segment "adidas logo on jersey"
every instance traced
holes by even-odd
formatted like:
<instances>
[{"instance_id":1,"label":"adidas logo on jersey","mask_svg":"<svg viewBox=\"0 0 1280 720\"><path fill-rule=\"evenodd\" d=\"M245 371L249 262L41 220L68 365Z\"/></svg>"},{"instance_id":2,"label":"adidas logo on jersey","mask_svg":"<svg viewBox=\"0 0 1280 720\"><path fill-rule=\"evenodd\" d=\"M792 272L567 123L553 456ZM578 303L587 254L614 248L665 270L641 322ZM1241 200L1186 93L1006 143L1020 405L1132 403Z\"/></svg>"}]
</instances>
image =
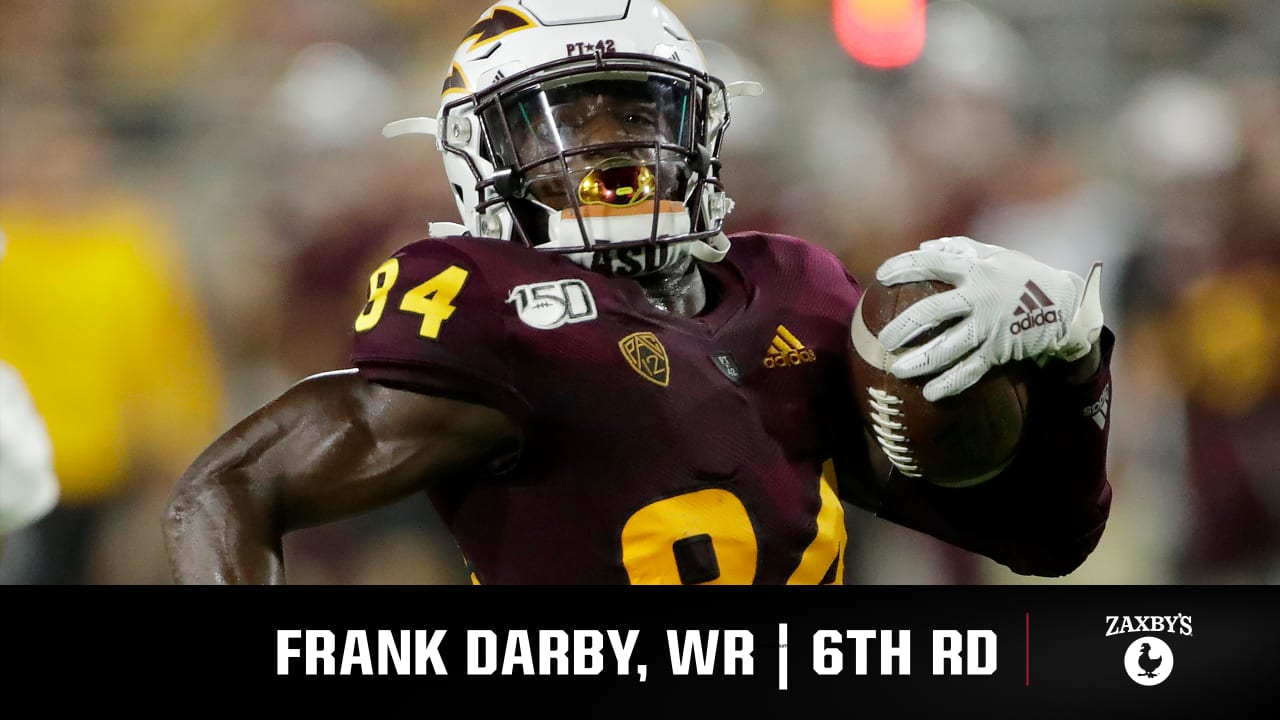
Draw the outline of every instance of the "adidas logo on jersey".
<instances>
[{"instance_id":1,"label":"adidas logo on jersey","mask_svg":"<svg viewBox=\"0 0 1280 720\"><path fill-rule=\"evenodd\" d=\"M816 361L816 354L811 350L805 347L802 342L783 326L779 325L772 343L768 349L763 365L768 369L793 367Z\"/></svg>"},{"instance_id":2,"label":"adidas logo on jersey","mask_svg":"<svg viewBox=\"0 0 1280 720\"><path fill-rule=\"evenodd\" d=\"M1053 302L1034 282L1028 281L1025 286L1026 292L1021 296L1019 305L1014 312L1015 321L1009 327L1010 332L1015 335L1033 328L1060 322L1064 319Z\"/></svg>"}]
</instances>

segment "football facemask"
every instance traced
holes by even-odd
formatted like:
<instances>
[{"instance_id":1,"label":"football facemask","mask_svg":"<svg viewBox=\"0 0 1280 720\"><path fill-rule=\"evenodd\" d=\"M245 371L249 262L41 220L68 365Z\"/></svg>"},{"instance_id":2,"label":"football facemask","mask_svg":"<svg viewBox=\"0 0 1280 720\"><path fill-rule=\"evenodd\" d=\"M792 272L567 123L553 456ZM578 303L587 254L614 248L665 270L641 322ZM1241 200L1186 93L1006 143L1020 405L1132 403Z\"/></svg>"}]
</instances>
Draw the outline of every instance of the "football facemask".
<instances>
[{"instance_id":1,"label":"football facemask","mask_svg":"<svg viewBox=\"0 0 1280 720\"><path fill-rule=\"evenodd\" d=\"M506 205L515 221L512 236L540 250L559 253L601 271L620 274L642 274L657 271L690 254L693 242L721 233L719 218L707 223L701 202L705 195L721 190L710 151L696 142L702 125L698 110L713 90L712 84L641 58L633 70L600 72L598 63L566 63L583 69L498 87L476 95L476 114L481 118L489 160L497 170L490 180L481 180L476 187L490 199L477 206L481 214L497 205Z\"/></svg>"}]
</instances>

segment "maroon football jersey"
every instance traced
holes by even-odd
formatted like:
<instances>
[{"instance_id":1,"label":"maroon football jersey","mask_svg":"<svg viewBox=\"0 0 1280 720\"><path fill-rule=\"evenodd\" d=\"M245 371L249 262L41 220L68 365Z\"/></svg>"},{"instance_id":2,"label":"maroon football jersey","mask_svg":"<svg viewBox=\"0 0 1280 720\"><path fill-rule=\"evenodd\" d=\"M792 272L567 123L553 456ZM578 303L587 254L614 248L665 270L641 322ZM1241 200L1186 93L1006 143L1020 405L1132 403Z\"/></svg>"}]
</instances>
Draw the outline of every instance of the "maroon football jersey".
<instances>
[{"instance_id":1,"label":"maroon football jersey","mask_svg":"<svg viewBox=\"0 0 1280 720\"><path fill-rule=\"evenodd\" d=\"M605 276L515 243L475 238L428 239L405 246L374 273L369 302L357 320L352 361L369 380L502 408L520 422L526 437L519 461L501 476L434 490L431 497L480 583L842 583L845 539L844 516L831 473L822 472L834 449L861 434L847 394L848 324L860 291L839 260L827 251L794 238L750 233L735 236L727 260L704 266L713 303L700 318L682 318L653 307L634 280Z\"/></svg>"}]
</instances>

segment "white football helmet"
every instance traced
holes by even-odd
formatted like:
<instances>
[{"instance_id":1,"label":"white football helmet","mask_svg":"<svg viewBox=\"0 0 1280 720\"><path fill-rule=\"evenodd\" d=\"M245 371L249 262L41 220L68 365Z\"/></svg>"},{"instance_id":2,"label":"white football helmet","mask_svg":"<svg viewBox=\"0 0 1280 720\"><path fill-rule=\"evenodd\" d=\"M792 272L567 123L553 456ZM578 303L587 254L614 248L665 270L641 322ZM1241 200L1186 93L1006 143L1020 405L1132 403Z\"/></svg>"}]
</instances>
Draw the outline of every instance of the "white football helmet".
<instances>
[{"instance_id":1,"label":"white football helmet","mask_svg":"<svg viewBox=\"0 0 1280 720\"><path fill-rule=\"evenodd\" d=\"M454 57L437 118L412 118L388 124L383 135L434 134L463 219L462 233L522 242L541 251L563 254L581 264L609 274L640 275L662 270L689 255L713 262L722 258L729 247L721 226L732 205L718 178L719 154L729 120L731 96L760 94L758 83L726 84L709 74L703 54L682 22L658 0L512 0L492 5L467 32Z\"/></svg>"}]
</instances>

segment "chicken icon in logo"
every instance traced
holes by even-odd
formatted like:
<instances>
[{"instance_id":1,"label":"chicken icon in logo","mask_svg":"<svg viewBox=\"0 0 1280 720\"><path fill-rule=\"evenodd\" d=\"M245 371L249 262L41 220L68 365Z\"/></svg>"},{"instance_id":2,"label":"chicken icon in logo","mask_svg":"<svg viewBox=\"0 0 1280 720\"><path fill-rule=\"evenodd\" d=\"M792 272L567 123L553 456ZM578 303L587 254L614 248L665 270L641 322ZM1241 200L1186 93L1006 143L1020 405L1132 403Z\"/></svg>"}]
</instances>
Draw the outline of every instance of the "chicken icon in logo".
<instances>
[{"instance_id":1,"label":"chicken icon in logo","mask_svg":"<svg viewBox=\"0 0 1280 720\"><path fill-rule=\"evenodd\" d=\"M1141 651L1138 658L1138 664L1143 670L1142 676L1148 678L1152 678L1156 677L1155 670L1159 668L1163 662L1163 659L1159 657L1151 657L1149 653L1150 647L1150 643L1143 643L1141 646Z\"/></svg>"},{"instance_id":2,"label":"chicken icon in logo","mask_svg":"<svg viewBox=\"0 0 1280 720\"><path fill-rule=\"evenodd\" d=\"M1172 651L1166 642L1152 636L1143 636L1131 643L1125 654L1124 662L1127 673L1134 682L1144 686L1153 686L1164 682L1172 672L1174 662Z\"/></svg>"}]
</instances>

